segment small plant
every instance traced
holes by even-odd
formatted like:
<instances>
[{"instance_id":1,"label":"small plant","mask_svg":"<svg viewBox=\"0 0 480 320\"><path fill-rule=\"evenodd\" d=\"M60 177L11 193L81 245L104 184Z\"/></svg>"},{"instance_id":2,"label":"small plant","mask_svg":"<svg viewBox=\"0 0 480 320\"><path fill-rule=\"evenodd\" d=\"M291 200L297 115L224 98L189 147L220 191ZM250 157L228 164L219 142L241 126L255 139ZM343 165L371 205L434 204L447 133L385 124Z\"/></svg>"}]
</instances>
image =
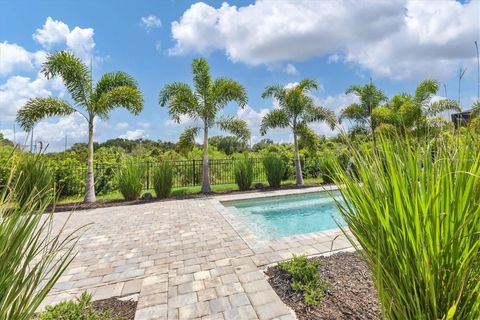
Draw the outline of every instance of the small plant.
<instances>
[{"instance_id":1,"label":"small plant","mask_svg":"<svg viewBox=\"0 0 480 320\"><path fill-rule=\"evenodd\" d=\"M5 186L0 189L0 319L31 320L36 310L71 262L74 257L74 245L78 239L77 230L67 235L64 231L65 224L59 231L53 231L53 213L45 214L49 202L42 200L51 197L51 189L32 187L31 183L23 183L13 177L18 177L19 173L15 173L15 164ZM18 199L17 193L22 195L22 205L12 206L14 199Z\"/></svg>"},{"instance_id":2,"label":"small plant","mask_svg":"<svg viewBox=\"0 0 480 320\"><path fill-rule=\"evenodd\" d=\"M153 177L153 185L157 198L166 198L170 196L173 185L174 172L174 168L172 164L168 162L163 162L154 170Z\"/></svg>"},{"instance_id":3,"label":"small plant","mask_svg":"<svg viewBox=\"0 0 480 320\"><path fill-rule=\"evenodd\" d=\"M284 175L285 171L285 167L284 163L280 157L274 153L270 153L263 159L263 163L268 182L270 187L277 188L281 185L281 180Z\"/></svg>"},{"instance_id":4,"label":"small plant","mask_svg":"<svg viewBox=\"0 0 480 320\"><path fill-rule=\"evenodd\" d=\"M279 263L279 268L289 273L292 277L291 286L295 291L302 292L304 296L305 303L311 306L315 306L319 304L322 298L327 285L325 281L321 280L318 273L318 268L320 265L320 261L316 260L311 263L304 254L299 256L293 254L293 258L289 261Z\"/></svg>"},{"instance_id":5,"label":"small plant","mask_svg":"<svg viewBox=\"0 0 480 320\"><path fill-rule=\"evenodd\" d=\"M234 168L235 181L239 188L239 190L249 190L253 181L253 160L246 156L236 161Z\"/></svg>"},{"instance_id":6,"label":"small plant","mask_svg":"<svg viewBox=\"0 0 480 320\"><path fill-rule=\"evenodd\" d=\"M94 309L91 304L91 294L85 292L75 301L63 301L54 306L47 306L45 311L39 314L36 320L110 320L124 320L124 318L112 316L110 311L99 311Z\"/></svg>"},{"instance_id":7,"label":"small plant","mask_svg":"<svg viewBox=\"0 0 480 320\"><path fill-rule=\"evenodd\" d=\"M53 182L54 176L54 172L42 158L41 155L32 155L28 154L21 158L16 173L17 180L16 183L16 200L20 206L24 206L29 199L40 205L45 203L48 204L52 202L54 194ZM33 198L32 195L36 195Z\"/></svg>"},{"instance_id":8,"label":"small plant","mask_svg":"<svg viewBox=\"0 0 480 320\"><path fill-rule=\"evenodd\" d=\"M125 200L135 200L139 198L142 192L143 188L144 175L145 171L143 166L133 161L127 161L125 165L121 168L117 175L117 181L119 190Z\"/></svg>"}]
</instances>

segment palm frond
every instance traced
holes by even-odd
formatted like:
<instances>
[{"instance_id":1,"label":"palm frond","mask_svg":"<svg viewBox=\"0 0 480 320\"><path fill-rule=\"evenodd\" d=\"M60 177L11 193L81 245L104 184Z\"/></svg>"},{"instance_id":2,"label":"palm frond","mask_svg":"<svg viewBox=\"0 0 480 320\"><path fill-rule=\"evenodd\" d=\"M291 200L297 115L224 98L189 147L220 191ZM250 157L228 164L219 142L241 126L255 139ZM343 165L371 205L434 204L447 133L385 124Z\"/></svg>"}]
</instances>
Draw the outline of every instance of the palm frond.
<instances>
[{"instance_id":1,"label":"palm frond","mask_svg":"<svg viewBox=\"0 0 480 320\"><path fill-rule=\"evenodd\" d=\"M99 100L102 95L117 87L124 87L126 86L138 89L138 84L132 76L125 72L119 71L115 72L111 72L103 74L99 81L97 83L93 91L93 98L92 98L95 102Z\"/></svg>"},{"instance_id":2,"label":"palm frond","mask_svg":"<svg viewBox=\"0 0 480 320\"><path fill-rule=\"evenodd\" d=\"M247 93L244 87L239 83L233 80L225 78L219 78L214 81L212 89L213 97L213 106L214 104L218 110L226 106L230 101L236 101L239 105L241 109L248 103Z\"/></svg>"},{"instance_id":3,"label":"palm frond","mask_svg":"<svg viewBox=\"0 0 480 320\"><path fill-rule=\"evenodd\" d=\"M161 106L168 106L170 116L178 123L181 115L188 115L193 118L198 118L199 106L198 100L194 93L188 85L183 83L177 82L173 82L175 83L168 84L162 89L159 95L159 102Z\"/></svg>"},{"instance_id":4,"label":"palm frond","mask_svg":"<svg viewBox=\"0 0 480 320\"><path fill-rule=\"evenodd\" d=\"M50 97L46 98L33 98L27 101L27 102L17 113L16 120L24 130L30 131L37 122L47 117L54 116L64 116L72 114L76 112L76 111L69 103L64 100L57 98Z\"/></svg>"},{"instance_id":5,"label":"palm frond","mask_svg":"<svg viewBox=\"0 0 480 320\"><path fill-rule=\"evenodd\" d=\"M291 125L290 120L287 113L286 114L285 110L279 109L274 109L268 113L263 117L262 122L260 128L260 134L265 135L268 129L273 128L285 128Z\"/></svg>"},{"instance_id":6,"label":"palm frond","mask_svg":"<svg viewBox=\"0 0 480 320\"><path fill-rule=\"evenodd\" d=\"M142 111L143 107L143 98L142 94L136 87L126 86L121 86L117 87L114 87L102 94L97 102L94 107L95 108L94 112L98 115L105 119L108 118L108 114L112 109L120 107L125 109L136 115L137 115Z\"/></svg>"},{"instance_id":7,"label":"palm frond","mask_svg":"<svg viewBox=\"0 0 480 320\"><path fill-rule=\"evenodd\" d=\"M193 81L196 92L205 99L206 99L210 90L211 84L210 68L207 62L204 58L198 58L194 59L192 63Z\"/></svg>"},{"instance_id":8,"label":"palm frond","mask_svg":"<svg viewBox=\"0 0 480 320\"><path fill-rule=\"evenodd\" d=\"M318 89L318 83L314 80L306 78L302 80L301 80L297 86L295 88L303 92L308 92L313 89Z\"/></svg>"},{"instance_id":9,"label":"palm frond","mask_svg":"<svg viewBox=\"0 0 480 320\"><path fill-rule=\"evenodd\" d=\"M177 148L183 153L189 151L194 147L195 143L195 137L198 135L199 129L198 127L191 127L184 130L179 137L179 139L177 143Z\"/></svg>"},{"instance_id":10,"label":"palm frond","mask_svg":"<svg viewBox=\"0 0 480 320\"><path fill-rule=\"evenodd\" d=\"M441 99L443 100L436 101L427 106L426 105L425 112L426 116L434 116L442 112L451 110L459 112L461 112L461 109L457 101L449 99Z\"/></svg>"},{"instance_id":11,"label":"palm frond","mask_svg":"<svg viewBox=\"0 0 480 320\"><path fill-rule=\"evenodd\" d=\"M433 95L434 95L438 92L439 88L439 84L436 80L432 80L428 79L430 80L424 80L416 89L415 96L415 100L422 105L429 103L429 102Z\"/></svg>"},{"instance_id":12,"label":"palm frond","mask_svg":"<svg viewBox=\"0 0 480 320\"><path fill-rule=\"evenodd\" d=\"M368 115L362 106L358 103L353 103L341 110L340 116L339 119L340 122L344 120L345 119L353 120L354 121L363 123L365 119Z\"/></svg>"},{"instance_id":13,"label":"palm frond","mask_svg":"<svg viewBox=\"0 0 480 320\"><path fill-rule=\"evenodd\" d=\"M251 132L246 121L241 119L237 119L232 117L221 117L217 122L217 124L221 130L230 132L236 136L240 140L245 143L249 141L251 136Z\"/></svg>"},{"instance_id":14,"label":"palm frond","mask_svg":"<svg viewBox=\"0 0 480 320\"><path fill-rule=\"evenodd\" d=\"M277 100L282 100L284 97L286 93L286 89L283 86L279 85L269 85L271 86L267 86L261 96L261 97L265 99L266 98L272 97Z\"/></svg>"},{"instance_id":15,"label":"palm frond","mask_svg":"<svg viewBox=\"0 0 480 320\"><path fill-rule=\"evenodd\" d=\"M305 114L303 118L303 119L306 123L313 122L317 122L324 121L329 125L332 130L334 129L337 123L337 118L334 112L326 108L321 106L309 105L305 110Z\"/></svg>"},{"instance_id":16,"label":"palm frond","mask_svg":"<svg viewBox=\"0 0 480 320\"><path fill-rule=\"evenodd\" d=\"M478 100L473 103L472 108L471 117L474 118L479 117L480 115L480 100Z\"/></svg>"},{"instance_id":17,"label":"palm frond","mask_svg":"<svg viewBox=\"0 0 480 320\"><path fill-rule=\"evenodd\" d=\"M48 80L56 76L60 76L63 82L76 104L83 106L84 108L88 108L91 92L91 75L89 69L82 60L77 57L72 53L67 51L60 51L48 55L41 71Z\"/></svg>"}]
</instances>

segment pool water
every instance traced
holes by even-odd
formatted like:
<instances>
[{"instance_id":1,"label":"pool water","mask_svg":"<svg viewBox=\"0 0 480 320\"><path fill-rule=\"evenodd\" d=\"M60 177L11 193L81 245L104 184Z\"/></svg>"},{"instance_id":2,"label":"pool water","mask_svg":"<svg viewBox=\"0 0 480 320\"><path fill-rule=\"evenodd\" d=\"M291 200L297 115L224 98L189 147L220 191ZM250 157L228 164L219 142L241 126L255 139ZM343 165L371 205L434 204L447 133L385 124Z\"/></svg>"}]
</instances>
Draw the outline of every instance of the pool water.
<instances>
[{"instance_id":1,"label":"pool water","mask_svg":"<svg viewBox=\"0 0 480 320\"><path fill-rule=\"evenodd\" d=\"M339 213L332 196L338 199L339 193L316 192L293 195L232 201L223 203L226 207L231 207L237 217L250 228L255 235L268 239L296 235L305 233L322 231L339 227L337 223L343 226L345 223Z\"/></svg>"}]
</instances>

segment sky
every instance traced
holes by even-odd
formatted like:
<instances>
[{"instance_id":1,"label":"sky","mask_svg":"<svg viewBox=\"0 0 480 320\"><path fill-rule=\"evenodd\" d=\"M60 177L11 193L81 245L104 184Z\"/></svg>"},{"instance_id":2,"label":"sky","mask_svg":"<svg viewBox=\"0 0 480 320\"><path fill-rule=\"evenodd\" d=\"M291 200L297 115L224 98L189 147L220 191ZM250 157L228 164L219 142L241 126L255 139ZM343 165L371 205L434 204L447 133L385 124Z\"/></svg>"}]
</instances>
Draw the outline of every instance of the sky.
<instances>
[{"instance_id":1,"label":"sky","mask_svg":"<svg viewBox=\"0 0 480 320\"><path fill-rule=\"evenodd\" d=\"M461 81L461 106L468 110L477 95L477 62L474 41L480 41L480 1L426 0L355 1L351 0L297 1L191 1L159 0L113 1L72 0L14 1L0 0L0 131L8 138L17 142L24 143L26 135L15 123L15 114L29 98L53 96L71 99L60 79L46 80L39 71L48 51L69 50L88 63L92 60L93 78L98 80L103 73L120 70L130 73L138 82L144 96L144 111L136 117L121 109L113 111L109 119L96 121L95 140L99 142L118 137L130 139L146 138L156 140L176 141L184 129L195 124L185 118L179 125L170 120L167 110L158 105L158 94L165 84L176 81L191 83L191 61L197 57L205 57L210 64L213 77L229 77L244 85L248 92L249 104L241 110L232 102L221 113L246 120L252 131L252 144L260 140L259 127L262 116L275 107L275 101L261 98L261 93L268 84L289 85L307 77L319 82L319 89L312 93L317 103L339 113L341 109L358 98L344 93L347 87L354 84L363 85L371 80L389 96L402 92L413 93L419 82L425 79L437 79L442 87L437 96L458 99L459 68L467 69ZM87 124L80 115L47 119L37 124L34 130L34 139L48 144L50 151L63 150L64 146L87 141ZM292 138L287 129L271 130L265 137L281 142L289 142ZM312 127L317 133L329 136L336 134L322 124L317 124ZM215 129L211 134L223 134Z\"/></svg>"}]
</instances>

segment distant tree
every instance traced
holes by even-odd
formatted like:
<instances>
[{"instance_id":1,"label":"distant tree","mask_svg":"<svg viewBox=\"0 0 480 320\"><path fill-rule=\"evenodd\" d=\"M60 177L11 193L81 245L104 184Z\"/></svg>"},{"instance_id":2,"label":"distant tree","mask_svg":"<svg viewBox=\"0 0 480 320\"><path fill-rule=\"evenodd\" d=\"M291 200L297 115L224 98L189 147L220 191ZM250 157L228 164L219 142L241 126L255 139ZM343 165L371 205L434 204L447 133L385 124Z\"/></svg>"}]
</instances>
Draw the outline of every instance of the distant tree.
<instances>
[{"instance_id":1,"label":"distant tree","mask_svg":"<svg viewBox=\"0 0 480 320\"><path fill-rule=\"evenodd\" d=\"M108 118L110 111L121 106L134 114L140 113L143 108L143 97L134 78L125 72L114 72L104 74L97 83L93 84L91 72L83 61L70 52L62 51L48 55L41 71L47 79L60 76L74 103L73 106L63 99L54 97L30 99L17 113L17 121L23 129L30 131L39 120L52 116L65 116L77 113L82 115L88 123L88 151L85 202L89 203L96 202L93 166L94 143L93 139L95 118L99 117L104 119Z\"/></svg>"},{"instance_id":2,"label":"distant tree","mask_svg":"<svg viewBox=\"0 0 480 320\"><path fill-rule=\"evenodd\" d=\"M245 142L240 140L236 137L232 136L214 136L210 138L209 139L209 144L215 146L219 151L223 151L226 155L230 155L234 153L240 153L246 150L247 146Z\"/></svg>"},{"instance_id":3,"label":"distant tree","mask_svg":"<svg viewBox=\"0 0 480 320\"><path fill-rule=\"evenodd\" d=\"M187 116L202 123L202 127L192 127L187 129L181 134L179 144L181 146L190 146L194 144L195 138L201 129L203 129L203 161L202 192L206 193L211 191L209 175L208 150L208 135L209 129L217 126L222 130L231 132L240 139L244 141L248 141L250 137L250 131L245 121L238 119L226 117L222 117L218 118L219 111L225 107L230 101L236 101L242 109L247 104L247 94L245 88L240 84L233 80L224 78L212 79L209 66L205 59L202 58L198 59L194 59L192 65L193 81L194 89L185 83L175 82L167 85L161 90L160 95L159 102L162 107L167 106L169 110L170 115L174 121L180 122L181 116Z\"/></svg>"},{"instance_id":4,"label":"distant tree","mask_svg":"<svg viewBox=\"0 0 480 320\"><path fill-rule=\"evenodd\" d=\"M261 139L260 141L256 143L252 146L252 150L255 152L261 151L261 150L265 149L271 145L275 144L274 143L274 141L270 139Z\"/></svg>"},{"instance_id":5,"label":"distant tree","mask_svg":"<svg viewBox=\"0 0 480 320\"><path fill-rule=\"evenodd\" d=\"M0 132L0 146L12 146L14 145L12 141L9 140L4 137L3 133Z\"/></svg>"},{"instance_id":6,"label":"distant tree","mask_svg":"<svg viewBox=\"0 0 480 320\"><path fill-rule=\"evenodd\" d=\"M386 102L387 98L382 91L377 88L374 84L368 84L363 86L353 85L346 90L346 94L353 94L359 98L360 102L358 103L353 103L343 109L341 112L339 120L342 121L346 119L353 121L355 127L367 129L371 132L373 141L375 145L375 124L372 120L372 113L374 109L380 106L382 102Z\"/></svg>"},{"instance_id":7,"label":"distant tree","mask_svg":"<svg viewBox=\"0 0 480 320\"><path fill-rule=\"evenodd\" d=\"M311 89L317 89L318 85L314 80L308 79L304 79L297 85L292 88L288 88L278 85L267 86L262 95L263 98L272 97L279 102L279 107L266 114L262 120L260 131L264 136L270 128L291 128L294 140L294 156L297 185L303 185L303 178L299 152L298 136L304 134L303 137L307 138L307 133L310 134L309 124L315 122L324 122L328 123L333 131L336 124L336 118L334 113L326 108L321 106L317 106L313 100L308 94Z\"/></svg>"}]
</instances>

